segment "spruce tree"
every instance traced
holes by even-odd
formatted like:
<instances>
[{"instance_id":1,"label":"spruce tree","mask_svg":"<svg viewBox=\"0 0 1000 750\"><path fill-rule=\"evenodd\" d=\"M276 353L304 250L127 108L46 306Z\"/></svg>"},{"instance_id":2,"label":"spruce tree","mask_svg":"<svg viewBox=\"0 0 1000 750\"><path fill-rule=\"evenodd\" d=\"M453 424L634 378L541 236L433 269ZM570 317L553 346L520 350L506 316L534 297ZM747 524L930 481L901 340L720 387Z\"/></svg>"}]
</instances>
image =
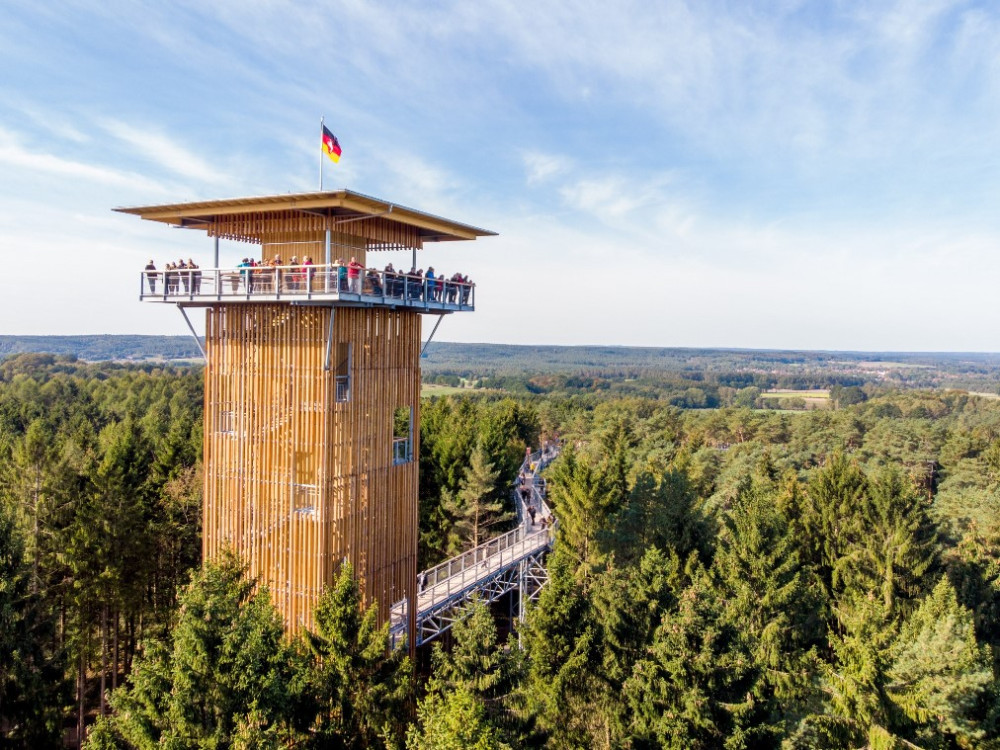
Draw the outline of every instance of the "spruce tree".
<instances>
[{"instance_id":1,"label":"spruce tree","mask_svg":"<svg viewBox=\"0 0 1000 750\"><path fill-rule=\"evenodd\" d=\"M891 652L892 662L888 670L887 694L918 727L914 733L918 743L939 746L952 737L962 746L969 747L986 740L986 733L975 713L982 699L994 685L989 649L977 642L972 614L958 602L954 589L946 578L942 579L903 626Z\"/></svg>"},{"instance_id":2,"label":"spruce tree","mask_svg":"<svg viewBox=\"0 0 1000 750\"><path fill-rule=\"evenodd\" d=\"M442 505L452 522L449 534L449 550L453 555L486 542L491 527L509 520L513 515L505 511L504 494L499 485L499 473L488 460L485 451L480 444L472 452L470 462L457 494L442 493Z\"/></svg>"},{"instance_id":3,"label":"spruce tree","mask_svg":"<svg viewBox=\"0 0 1000 750\"><path fill-rule=\"evenodd\" d=\"M683 749L740 748L751 746L756 699L752 695L753 667L747 653L740 647L738 630L722 617L722 602L713 588L708 571L694 570L692 582L679 596L677 606L666 612L645 657L637 661L623 691L631 712L631 735L636 746Z\"/></svg>"},{"instance_id":4,"label":"spruce tree","mask_svg":"<svg viewBox=\"0 0 1000 750\"><path fill-rule=\"evenodd\" d=\"M462 734L468 742L475 736L493 736L506 741L505 734L513 734L519 740L514 713L510 710L510 694L518 674L518 661L512 651L499 642L496 624L487 604L478 599L473 599L453 627L453 646L448 652L439 643L435 644L432 656L432 674L426 695L418 709L421 726L418 736L422 739L418 747L437 746L427 744L432 737L442 738L442 728L433 724L440 723L449 724L449 718L456 710L465 712L469 699L477 705L474 716L467 717L476 726L471 734ZM413 746L414 735L412 731L409 744Z\"/></svg>"},{"instance_id":5,"label":"spruce tree","mask_svg":"<svg viewBox=\"0 0 1000 750\"><path fill-rule=\"evenodd\" d=\"M32 591L32 568L25 558L23 542L8 507L0 500L0 746L15 748L55 747L62 739L62 718L68 698L68 686L64 678L63 653L51 650L55 624L43 615L40 593Z\"/></svg>"},{"instance_id":6,"label":"spruce tree","mask_svg":"<svg viewBox=\"0 0 1000 750\"><path fill-rule=\"evenodd\" d=\"M182 747L213 748L272 745L295 735L295 685L301 685L302 659L284 639L284 627L265 590L254 595L254 584L236 558L228 558L217 564L207 563L182 593L180 618L167 643L147 642L127 684L112 695L113 714L97 723L87 746L95 748L121 748Z\"/></svg>"},{"instance_id":7,"label":"spruce tree","mask_svg":"<svg viewBox=\"0 0 1000 750\"><path fill-rule=\"evenodd\" d=\"M359 587L350 564L345 562L341 567L334 585L326 590L315 610L316 629L306 633L306 637L313 659L307 679L311 694L318 703L311 742L314 747L341 746L355 748L391 747L402 735L411 688L411 664L403 649L389 650L388 623L378 626L376 606L363 608Z\"/></svg>"},{"instance_id":8,"label":"spruce tree","mask_svg":"<svg viewBox=\"0 0 1000 750\"><path fill-rule=\"evenodd\" d=\"M789 723L805 710L817 666L816 648L825 643L823 614L825 603L821 584L810 568L802 565L795 542L789 534L786 520L777 510L770 496L750 487L745 491L724 519L712 568L715 586L722 601L721 621L738 632L738 642L748 657L748 689L755 698L755 731L759 737L771 736L773 742L784 733Z\"/></svg>"},{"instance_id":9,"label":"spruce tree","mask_svg":"<svg viewBox=\"0 0 1000 750\"><path fill-rule=\"evenodd\" d=\"M859 594L877 591L886 611L896 615L899 605L903 606L903 614L913 608L908 603L918 598L926 589L926 581L937 565L934 531L912 486L896 469L886 469L879 474L853 508L853 518L849 523L854 533L844 535L840 557L833 564L833 583L836 590L848 589Z\"/></svg>"},{"instance_id":10,"label":"spruce tree","mask_svg":"<svg viewBox=\"0 0 1000 750\"><path fill-rule=\"evenodd\" d=\"M521 637L528 665L520 700L527 721L533 723L538 734L548 738L552 747L590 747L595 734L603 735L606 727L603 718L593 711L594 696L603 687L597 677L601 662L599 637L588 602L574 576L576 563L572 554L558 543L548 562L549 582L542 590L537 605L530 609Z\"/></svg>"}]
</instances>

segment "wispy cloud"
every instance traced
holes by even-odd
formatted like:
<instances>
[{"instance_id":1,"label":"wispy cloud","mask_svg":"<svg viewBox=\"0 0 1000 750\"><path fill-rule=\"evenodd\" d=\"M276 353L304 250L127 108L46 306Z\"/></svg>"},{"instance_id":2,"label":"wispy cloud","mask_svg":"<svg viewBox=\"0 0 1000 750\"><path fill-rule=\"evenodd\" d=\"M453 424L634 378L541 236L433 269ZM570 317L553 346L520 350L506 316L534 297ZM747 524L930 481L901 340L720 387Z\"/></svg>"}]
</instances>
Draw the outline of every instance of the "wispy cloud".
<instances>
[{"instance_id":1,"label":"wispy cloud","mask_svg":"<svg viewBox=\"0 0 1000 750\"><path fill-rule=\"evenodd\" d=\"M543 153L535 151L527 151L522 154L528 184L532 184L545 182L554 177L565 173L572 168L573 162L569 158L556 154Z\"/></svg>"},{"instance_id":2,"label":"wispy cloud","mask_svg":"<svg viewBox=\"0 0 1000 750\"><path fill-rule=\"evenodd\" d=\"M197 155L168 135L151 127L141 127L111 119L104 119L100 124L107 132L134 149L138 153L157 164L169 172L179 176L211 184L223 183L228 180L227 175L223 174L207 160Z\"/></svg>"},{"instance_id":3,"label":"wispy cloud","mask_svg":"<svg viewBox=\"0 0 1000 750\"><path fill-rule=\"evenodd\" d=\"M85 163L68 158L65 154L35 151L22 146L9 131L0 130L0 162L10 167L30 173L42 173L141 191L161 192L163 188L154 181L134 172L115 169L104 166Z\"/></svg>"}]
</instances>

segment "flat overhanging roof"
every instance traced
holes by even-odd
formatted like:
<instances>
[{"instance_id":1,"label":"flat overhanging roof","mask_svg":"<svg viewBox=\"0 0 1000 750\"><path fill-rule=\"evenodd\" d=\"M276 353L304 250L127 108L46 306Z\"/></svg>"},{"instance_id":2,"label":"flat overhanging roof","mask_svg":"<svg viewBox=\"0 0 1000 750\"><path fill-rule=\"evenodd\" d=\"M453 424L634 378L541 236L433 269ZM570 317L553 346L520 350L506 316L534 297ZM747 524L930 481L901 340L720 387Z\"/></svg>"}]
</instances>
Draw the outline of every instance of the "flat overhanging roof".
<instances>
[{"instance_id":1,"label":"flat overhanging roof","mask_svg":"<svg viewBox=\"0 0 1000 750\"><path fill-rule=\"evenodd\" d=\"M493 236L497 233L447 219L348 190L342 190L216 200L138 207L118 207L115 211L176 226L208 230L217 220L293 212L323 216L331 219L331 227L370 217L376 217L415 229L422 241L472 240L478 237Z\"/></svg>"}]
</instances>

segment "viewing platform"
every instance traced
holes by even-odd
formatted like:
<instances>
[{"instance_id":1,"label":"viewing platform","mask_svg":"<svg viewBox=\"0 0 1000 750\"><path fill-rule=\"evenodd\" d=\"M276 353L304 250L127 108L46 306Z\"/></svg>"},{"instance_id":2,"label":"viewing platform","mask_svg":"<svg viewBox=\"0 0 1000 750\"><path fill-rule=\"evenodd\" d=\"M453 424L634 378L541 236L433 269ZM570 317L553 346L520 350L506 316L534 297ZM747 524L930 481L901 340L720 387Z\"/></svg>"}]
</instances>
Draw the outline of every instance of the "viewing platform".
<instances>
[{"instance_id":1,"label":"viewing platform","mask_svg":"<svg viewBox=\"0 0 1000 750\"><path fill-rule=\"evenodd\" d=\"M396 307L437 314L475 311L475 284L367 268L360 271L355 279L346 275L347 267L334 265L264 266L140 272L140 301L170 303L193 307L208 306L218 302L235 303L285 302L307 304Z\"/></svg>"}]
</instances>

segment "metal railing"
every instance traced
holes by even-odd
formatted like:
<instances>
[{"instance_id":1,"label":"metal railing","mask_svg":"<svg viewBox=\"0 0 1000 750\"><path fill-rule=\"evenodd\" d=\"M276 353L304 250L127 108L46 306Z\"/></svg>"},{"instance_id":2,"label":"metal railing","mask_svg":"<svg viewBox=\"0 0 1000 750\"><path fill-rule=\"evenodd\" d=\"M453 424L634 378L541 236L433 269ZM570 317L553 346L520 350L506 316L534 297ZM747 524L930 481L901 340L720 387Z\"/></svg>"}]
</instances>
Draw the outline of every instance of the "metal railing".
<instances>
[{"instance_id":1,"label":"metal railing","mask_svg":"<svg viewBox=\"0 0 1000 750\"><path fill-rule=\"evenodd\" d=\"M421 612L472 586L479 578L488 576L516 562L525 556L551 543L555 527L535 528L531 525L524 523L525 513L518 496L515 500L520 521L518 527L420 573L419 586ZM531 464L536 464L536 473L558 454L550 456L542 463L541 453L535 453L527 457L520 473L524 473ZM551 512L538 490L533 489L542 517L549 516ZM470 571L475 574L471 577L464 574Z\"/></svg>"},{"instance_id":2,"label":"metal railing","mask_svg":"<svg viewBox=\"0 0 1000 750\"><path fill-rule=\"evenodd\" d=\"M418 577L417 612L417 644L422 644L449 627L450 615L474 591L487 591L518 565L539 555L552 545L556 524L541 524L541 528L528 521L526 509L519 493L521 478L531 476L532 500L540 510L541 518L549 517L551 512L540 489L537 474L558 455L558 449L527 455L519 471L519 483L513 490L519 524L516 528L420 573ZM405 637L410 603L404 598L390 608L390 627L391 641L394 648ZM514 586L517 582L493 586L495 594ZM425 625L436 620L437 624L425 634Z\"/></svg>"},{"instance_id":3,"label":"metal railing","mask_svg":"<svg viewBox=\"0 0 1000 750\"><path fill-rule=\"evenodd\" d=\"M410 439L405 437L393 437L393 460L394 464L409 463L412 459L412 455L410 449Z\"/></svg>"},{"instance_id":4,"label":"metal railing","mask_svg":"<svg viewBox=\"0 0 1000 750\"><path fill-rule=\"evenodd\" d=\"M423 572L424 588L422 592L433 592L433 599L445 598L455 592L468 586L461 574L471 570L483 574L505 567L506 564L515 562L530 550L549 544L549 530L528 531L521 526Z\"/></svg>"},{"instance_id":5,"label":"metal railing","mask_svg":"<svg viewBox=\"0 0 1000 750\"><path fill-rule=\"evenodd\" d=\"M350 380L348 375L335 376L335 401L339 403L349 401L350 393Z\"/></svg>"},{"instance_id":6,"label":"metal railing","mask_svg":"<svg viewBox=\"0 0 1000 750\"><path fill-rule=\"evenodd\" d=\"M302 265L140 271L140 299L146 301L172 302L307 300L329 300L415 307L431 310L473 310L475 306L475 284L391 271L333 265Z\"/></svg>"}]
</instances>

